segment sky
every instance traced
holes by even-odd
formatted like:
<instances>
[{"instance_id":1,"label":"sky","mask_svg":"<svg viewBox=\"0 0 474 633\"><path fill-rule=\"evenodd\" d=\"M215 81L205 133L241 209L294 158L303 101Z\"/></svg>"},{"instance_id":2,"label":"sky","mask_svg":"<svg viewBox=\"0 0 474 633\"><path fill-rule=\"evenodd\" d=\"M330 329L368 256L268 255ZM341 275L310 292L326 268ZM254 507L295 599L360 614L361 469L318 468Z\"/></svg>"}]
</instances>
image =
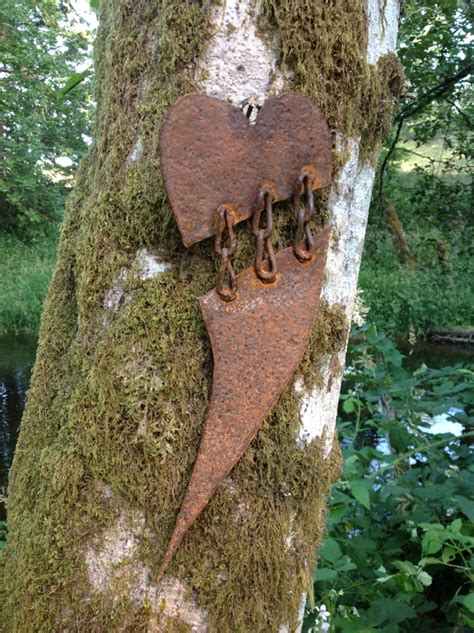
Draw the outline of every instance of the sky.
<instances>
[{"instance_id":1,"label":"sky","mask_svg":"<svg viewBox=\"0 0 474 633\"><path fill-rule=\"evenodd\" d=\"M95 12L90 9L90 5L88 0L72 0L72 4L77 14L81 16L87 23L91 29L95 29L97 26L97 17Z\"/></svg>"}]
</instances>

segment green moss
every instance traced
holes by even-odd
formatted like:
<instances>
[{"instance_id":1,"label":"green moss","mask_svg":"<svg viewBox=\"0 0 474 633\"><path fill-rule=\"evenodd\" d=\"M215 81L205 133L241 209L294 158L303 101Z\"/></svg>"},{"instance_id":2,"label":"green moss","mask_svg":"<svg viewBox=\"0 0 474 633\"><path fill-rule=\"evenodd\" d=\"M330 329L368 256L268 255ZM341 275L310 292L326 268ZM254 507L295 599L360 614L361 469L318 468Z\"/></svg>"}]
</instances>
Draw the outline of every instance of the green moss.
<instances>
[{"instance_id":1,"label":"green moss","mask_svg":"<svg viewBox=\"0 0 474 633\"><path fill-rule=\"evenodd\" d=\"M345 137L362 138L361 150L364 156L374 151L389 128L394 106L400 94L403 82L403 71L396 57L391 53L380 59L376 66L367 63L367 21L365 0L333 0L329 2L320 2L285 0L264 0L261 27L263 33L277 29L281 38L281 62L296 72L290 84L291 89L307 94L319 105L332 131L341 133Z\"/></svg>"},{"instance_id":2,"label":"green moss","mask_svg":"<svg viewBox=\"0 0 474 633\"><path fill-rule=\"evenodd\" d=\"M188 249L183 249L166 197L157 162L158 131L165 113L178 96L195 89L191 73L208 34L210 4L191 2L107 1L101 3L101 23L96 46L96 88L98 104L95 144L80 171L62 231L58 262L43 315L39 350L11 478L9 505L10 538L4 559L3 613L8 632L64 630L73 626L84 631L117 631L132 625L134 609L126 579L113 581L113 591L91 595L84 554L98 534L116 524L121 511L98 491L98 482L105 482L124 511L144 514L148 528L142 535L136 557L154 574L159 568L196 455L208 401L212 363L210 347L196 299L215 284L216 264L211 240ZM328 460L317 442L303 449L297 443L299 401L290 386L269 414L254 442L186 537L168 571L193 591L200 606L209 612L209 633L275 631L282 622L295 625L299 595L310 585L311 561L324 527L324 498L341 467L337 444ZM333 128L348 133L362 133L364 116L358 110L362 102L384 93L385 74L365 93L372 71L365 63L365 19L359 3L268 2L263 23L276 25L281 35L283 61L297 69L294 88L311 95L321 105ZM320 384L322 362L344 346L348 327L342 309L323 305L300 371L308 388ZM155 248L173 267L154 280L123 279L122 270L132 268L138 248ZM286 205L275 216L275 248L280 249L290 244L295 224ZM247 226L239 226L235 266L238 271L249 265L256 248ZM121 279L125 300L118 310L103 310L104 298ZM136 616L135 631L146 627L149 610L142 608ZM325 193L318 198L318 216L323 220L327 211ZM134 164L128 160L140 138L142 151ZM169 630L180 631L174 621Z\"/></svg>"}]
</instances>

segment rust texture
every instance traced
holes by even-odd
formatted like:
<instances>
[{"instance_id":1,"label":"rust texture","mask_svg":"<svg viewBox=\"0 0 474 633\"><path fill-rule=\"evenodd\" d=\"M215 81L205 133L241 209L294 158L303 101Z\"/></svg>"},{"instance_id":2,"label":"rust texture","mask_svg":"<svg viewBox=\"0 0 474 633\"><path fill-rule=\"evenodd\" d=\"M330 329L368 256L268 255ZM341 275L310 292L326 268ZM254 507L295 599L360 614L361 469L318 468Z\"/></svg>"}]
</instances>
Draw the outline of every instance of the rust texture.
<instances>
[{"instance_id":1,"label":"rust texture","mask_svg":"<svg viewBox=\"0 0 474 633\"><path fill-rule=\"evenodd\" d=\"M214 365L212 395L197 458L191 477L161 569L159 576L173 557L184 535L208 503L219 485L242 456L262 424L264 418L290 381L300 362L307 344L319 301L331 229L326 228L315 236L315 248L311 259L302 262L296 258L293 246L276 253L278 272L274 283L264 283L257 278L254 266L237 275L238 291L236 299L231 302L222 301L215 289L201 297L199 301L212 346Z\"/></svg>"},{"instance_id":2,"label":"rust texture","mask_svg":"<svg viewBox=\"0 0 474 633\"><path fill-rule=\"evenodd\" d=\"M163 124L160 135L160 163L168 196L173 209L184 244L188 246L215 234L218 209L224 205L234 209L234 223L248 218L265 203L258 197L262 186L271 186L274 202L286 199L292 195L296 181L301 171L310 173L312 190L328 185L331 178L331 139L327 125L320 111L308 97L299 94L285 93L268 99L258 113L255 124L251 124L242 111L226 102L206 95L193 94L184 96L172 107Z\"/></svg>"}]
</instances>

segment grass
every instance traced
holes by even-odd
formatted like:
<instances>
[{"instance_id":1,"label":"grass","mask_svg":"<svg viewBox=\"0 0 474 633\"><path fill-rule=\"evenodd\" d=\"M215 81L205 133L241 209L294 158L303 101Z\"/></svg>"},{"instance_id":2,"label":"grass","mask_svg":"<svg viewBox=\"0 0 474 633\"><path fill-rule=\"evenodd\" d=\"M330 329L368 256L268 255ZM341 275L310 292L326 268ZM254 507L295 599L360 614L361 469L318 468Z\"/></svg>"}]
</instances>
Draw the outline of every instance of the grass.
<instances>
[{"instance_id":1,"label":"grass","mask_svg":"<svg viewBox=\"0 0 474 633\"><path fill-rule=\"evenodd\" d=\"M39 327L42 306L49 284L56 257L57 234L53 234L36 238L28 243L24 243L17 238L0 234L0 333L37 332Z\"/></svg>"}]
</instances>

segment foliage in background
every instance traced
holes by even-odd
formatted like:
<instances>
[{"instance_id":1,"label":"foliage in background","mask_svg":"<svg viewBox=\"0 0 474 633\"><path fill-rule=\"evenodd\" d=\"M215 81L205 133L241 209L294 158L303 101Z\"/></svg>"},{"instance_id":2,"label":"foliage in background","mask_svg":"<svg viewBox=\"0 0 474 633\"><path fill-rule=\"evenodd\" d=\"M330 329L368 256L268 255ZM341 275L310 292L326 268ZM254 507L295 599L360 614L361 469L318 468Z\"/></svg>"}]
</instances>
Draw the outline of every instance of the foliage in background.
<instances>
[{"instance_id":1,"label":"foliage in background","mask_svg":"<svg viewBox=\"0 0 474 633\"><path fill-rule=\"evenodd\" d=\"M51 231L49 234L32 237L26 245L17 237L10 235L0 235L0 333L31 332L37 332L39 328L42 306L50 280L56 259L56 252L57 234Z\"/></svg>"},{"instance_id":2,"label":"foliage in background","mask_svg":"<svg viewBox=\"0 0 474 633\"><path fill-rule=\"evenodd\" d=\"M66 96L60 91L66 80L90 54L90 39L79 18L73 14L69 3L52 0L3 0L0 4L0 177L0 231L13 232L24 237L30 237L38 231L57 223L62 211L67 186L86 148L87 135L90 130L92 105L87 81ZM70 167L62 167L55 161L60 157L69 159Z\"/></svg>"},{"instance_id":3,"label":"foliage in background","mask_svg":"<svg viewBox=\"0 0 474 633\"><path fill-rule=\"evenodd\" d=\"M391 341L372 327L363 326L363 341L353 346L343 389L338 425L345 461L343 477L334 488L328 516L328 534L319 553L320 559L314 590L318 605L306 616L304 632L331 631L369 633L380 631L387 633L445 631L468 632L474 628L474 594L470 592L474 578L474 502L472 498L474 471L472 460L474 385L474 372L461 366L433 369L423 366L413 372L403 369L402 356ZM431 418L445 414L445 420L462 424L462 434L457 437L449 433L430 434Z\"/></svg>"},{"instance_id":4,"label":"foliage in background","mask_svg":"<svg viewBox=\"0 0 474 633\"><path fill-rule=\"evenodd\" d=\"M460 181L466 184L472 175L472 160L474 156L473 120L474 110L472 83L470 79L473 67L472 30L474 8L469 0L409 0L405 3L403 19L400 26L398 55L404 67L408 86L395 117L395 124L386 142L387 152L383 157L379 185L379 198L384 196L384 177L395 166L397 161L409 154L418 155L406 142L411 141L416 147L425 146L435 138L439 143L441 150L437 156L426 157L428 163L417 168L424 184L414 194L427 201L427 208L424 212L419 206L411 212L421 219L443 223L460 221L458 217L469 211L469 190L459 185ZM457 181L453 185L459 206L447 204L448 200L437 196L436 188L440 186L439 177L444 175L457 176ZM408 190L416 181L408 179ZM396 186L404 184L397 180Z\"/></svg>"},{"instance_id":5,"label":"foliage in background","mask_svg":"<svg viewBox=\"0 0 474 633\"><path fill-rule=\"evenodd\" d=\"M414 336L421 337L432 328L443 326L469 326L472 322L472 307L474 303L474 259L471 252L474 241L474 231L472 226L464 226L464 233L452 236L452 241L442 228L433 224L423 229L414 218L407 226L410 249L417 262L416 270L398 261L389 234L374 222L369 226L359 280L365 303L370 308L369 319L388 335L406 338ZM406 197L400 210L412 208L409 195L405 192Z\"/></svg>"},{"instance_id":6,"label":"foliage in background","mask_svg":"<svg viewBox=\"0 0 474 633\"><path fill-rule=\"evenodd\" d=\"M474 9L470 2L454 0L407 0L399 36L399 53L409 83L407 92L401 103L383 153L378 183L374 192L360 282L371 310L371 319L387 333L406 337L412 331L420 335L433 326L470 325L472 318L472 300L474 293L472 269L472 247L474 235L472 220L472 165L474 157L473 119L474 111L473 89L469 79L472 72L472 21Z\"/></svg>"},{"instance_id":7,"label":"foliage in background","mask_svg":"<svg viewBox=\"0 0 474 633\"><path fill-rule=\"evenodd\" d=\"M467 131L472 128L472 86L469 80L472 69L472 24L474 16L474 8L469 0L409 0L405 3L403 19L400 26L398 54L403 64L409 84L409 91L401 105L396 118L397 123L401 121L408 126L412 136L417 143L422 144L437 136L446 137L446 146L453 149L459 159L471 158L473 149L472 138L468 138Z\"/></svg>"}]
</instances>

